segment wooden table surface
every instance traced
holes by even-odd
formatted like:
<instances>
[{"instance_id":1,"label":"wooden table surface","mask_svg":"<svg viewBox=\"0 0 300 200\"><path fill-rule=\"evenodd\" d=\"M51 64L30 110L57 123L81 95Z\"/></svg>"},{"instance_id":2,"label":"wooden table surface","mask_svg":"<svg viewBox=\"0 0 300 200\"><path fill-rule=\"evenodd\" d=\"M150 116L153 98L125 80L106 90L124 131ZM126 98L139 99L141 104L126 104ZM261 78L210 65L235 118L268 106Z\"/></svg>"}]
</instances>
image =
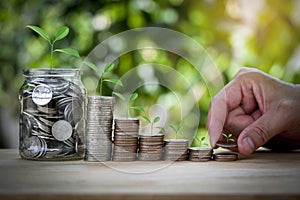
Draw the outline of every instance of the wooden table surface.
<instances>
[{"instance_id":1,"label":"wooden table surface","mask_svg":"<svg viewBox=\"0 0 300 200\"><path fill-rule=\"evenodd\" d=\"M203 200L210 199L278 199L300 199L300 151L288 153L257 152L248 157L242 157L236 162L219 162L215 161L203 162L169 162L165 161L151 162L112 162L96 163L80 161L49 162L21 160L16 149L0 149L0 199L33 199L37 197L41 199L141 199L199 199Z\"/></svg>"}]
</instances>

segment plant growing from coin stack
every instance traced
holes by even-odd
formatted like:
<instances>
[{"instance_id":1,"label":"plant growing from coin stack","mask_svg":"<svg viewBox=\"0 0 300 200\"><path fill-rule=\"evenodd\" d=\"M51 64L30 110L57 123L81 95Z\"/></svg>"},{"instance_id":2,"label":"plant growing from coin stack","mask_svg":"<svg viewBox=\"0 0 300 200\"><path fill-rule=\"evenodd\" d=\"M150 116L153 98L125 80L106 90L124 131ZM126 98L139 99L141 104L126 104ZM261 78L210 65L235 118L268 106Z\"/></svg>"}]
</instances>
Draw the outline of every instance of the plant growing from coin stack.
<instances>
[{"instance_id":1,"label":"plant growing from coin stack","mask_svg":"<svg viewBox=\"0 0 300 200\"><path fill-rule=\"evenodd\" d=\"M200 138L198 137L196 137L196 141L198 142L198 146L201 147L204 140L205 140L205 136L204 136ZM205 145L207 145L206 143Z\"/></svg>"},{"instance_id":2,"label":"plant growing from coin stack","mask_svg":"<svg viewBox=\"0 0 300 200\"><path fill-rule=\"evenodd\" d=\"M231 137L234 135L230 134L222 134L226 139L226 140L228 144L231 140L231 142L235 142L235 140Z\"/></svg>"},{"instance_id":3,"label":"plant growing from coin stack","mask_svg":"<svg viewBox=\"0 0 300 200\"><path fill-rule=\"evenodd\" d=\"M157 128L161 130L163 130L163 128L159 126L154 127L154 124L160 121L160 117L158 116L154 117L152 121L151 118L149 116L143 115L145 116L141 116L144 120L150 124L150 133L153 134L153 128Z\"/></svg>"},{"instance_id":4,"label":"plant growing from coin stack","mask_svg":"<svg viewBox=\"0 0 300 200\"><path fill-rule=\"evenodd\" d=\"M55 35L54 39L50 39L52 38L41 28L37 26L30 25L26 26L26 27L32 30L38 34L49 43L50 47L50 69L54 68L53 67L53 56L54 52L59 52L67 54L80 58L79 52L75 50L70 48L56 49L54 47L55 43L60 40L64 38L68 35L69 31L69 28L66 26L64 26L58 29Z\"/></svg>"},{"instance_id":5,"label":"plant growing from coin stack","mask_svg":"<svg viewBox=\"0 0 300 200\"><path fill-rule=\"evenodd\" d=\"M145 112L144 108L141 106L132 106L132 105L134 102L138 97L138 93L132 93L129 98L129 100L127 108L127 114L128 118L130 115L130 111L131 109L133 110L142 111L140 112ZM126 101L125 97L120 93L114 92L112 93L114 94L124 101Z\"/></svg>"},{"instance_id":6,"label":"plant growing from coin stack","mask_svg":"<svg viewBox=\"0 0 300 200\"><path fill-rule=\"evenodd\" d=\"M101 97L103 89L103 84L104 82L108 82L116 84L116 85L123 86L122 82L118 79L111 78L107 78L107 74L108 74L114 69L115 65L113 62L107 64L104 68L103 72L101 72L99 68L94 64L88 61L84 61L83 63L87 65L89 67L100 77L98 82L97 89L95 90L99 91L99 94ZM114 92L112 93L121 98L123 98L123 96L120 96L122 95L116 92Z\"/></svg>"},{"instance_id":7,"label":"plant growing from coin stack","mask_svg":"<svg viewBox=\"0 0 300 200\"><path fill-rule=\"evenodd\" d=\"M169 126L175 133L175 139L178 139L178 136L180 132L183 128L182 124L181 122L178 126L178 127L173 126L175 125L170 124Z\"/></svg>"}]
</instances>

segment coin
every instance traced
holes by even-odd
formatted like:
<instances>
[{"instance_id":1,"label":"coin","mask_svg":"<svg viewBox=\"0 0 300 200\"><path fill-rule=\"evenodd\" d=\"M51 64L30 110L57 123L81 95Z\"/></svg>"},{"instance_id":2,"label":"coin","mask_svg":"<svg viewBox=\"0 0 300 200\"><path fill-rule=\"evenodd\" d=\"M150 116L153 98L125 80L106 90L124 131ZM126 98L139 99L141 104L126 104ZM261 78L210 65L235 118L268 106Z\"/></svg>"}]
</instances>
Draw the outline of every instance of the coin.
<instances>
[{"instance_id":1,"label":"coin","mask_svg":"<svg viewBox=\"0 0 300 200\"><path fill-rule=\"evenodd\" d=\"M23 110L20 115L26 116L20 124L23 128L25 134L25 130L28 130L26 135L38 137L44 149L44 147L50 142L62 142L64 146L58 146L51 148L47 148L42 155L36 155L39 157L52 158L70 156L79 153L75 148L82 148L84 139L84 129L78 125L78 121L84 121L84 92L74 83L62 77L37 77L29 80L28 85L24 92ZM67 125L58 127L60 120L64 120ZM77 129L74 128L77 125ZM73 135L73 129L75 130ZM64 148L60 150L59 148Z\"/></svg>"},{"instance_id":2,"label":"coin","mask_svg":"<svg viewBox=\"0 0 300 200\"><path fill-rule=\"evenodd\" d=\"M44 140L36 136L31 136L25 140L25 145L24 143L25 148L24 153L30 158L39 158L44 156L46 151L46 144Z\"/></svg>"},{"instance_id":3,"label":"coin","mask_svg":"<svg viewBox=\"0 0 300 200\"><path fill-rule=\"evenodd\" d=\"M114 121L114 142L113 155L112 160L114 161L123 162L127 162L136 160L137 155L138 143L139 121L139 119L135 118L115 118Z\"/></svg>"},{"instance_id":4,"label":"coin","mask_svg":"<svg viewBox=\"0 0 300 200\"><path fill-rule=\"evenodd\" d=\"M236 161L238 158L238 154L234 153L226 152L224 153L218 153L214 154L214 160L217 161L223 162L232 161Z\"/></svg>"},{"instance_id":5,"label":"coin","mask_svg":"<svg viewBox=\"0 0 300 200\"><path fill-rule=\"evenodd\" d=\"M112 133L113 115L114 101L114 97L94 96L88 96L87 112L86 135L86 151L84 159L85 161L96 162L106 161L111 160L112 148ZM74 110L80 113L80 111Z\"/></svg>"},{"instance_id":6,"label":"coin","mask_svg":"<svg viewBox=\"0 0 300 200\"><path fill-rule=\"evenodd\" d=\"M233 142L227 143L222 142L218 142L217 141L216 146L224 148L237 148L237 143L231 143Z\"/></svg>"},{"instance_id":7,"label":"coin","mask_svg":"<svg viewBox=\"0 0 300 200\"><path fill-rule=\"evenodd\" d=\"M189 159L190 161L199 162L207 161L211 160L213 152L214 151L210 148L191 147L189 149Z\"/></svg>"},{"instance_id":8,"label":"coin","mask_svg":"<svg viewBox=\"0 0 300 200\"><path fill-rule=\"evenodd\" d=\"M52 127L52 133L53 137L59 141L64 141L70 138L73 132L73 130L72 126L68 121L64 120L60 120L56 122L55 122Z\"/></svg>"},{"instance_id":9,"label":"coin","mask_svg":"<svg viewBox=\"0 0 300 200\"><path fill-rule=\"evenodd\" d=\"M49 103L51 101L52 97L52 90L50 86L43 84L39 84L41 85L36 86L33 91L32 95L32 99L35 104L40 105L45 105Z\"/></svg>"},{"instance_id":10,"label":"coin","mask_svg":"<svg viewBox=\"0 0 300 200\"><path fill-rule=\"evenodd\" d=\"M164 136L163 134L143 134L139 135L139 143L138 160L143 161L157 161L162 159L163 146Z\"/></svg>"},{"instance_id":11,"label":"coin","mask_svg":"<svg viewBox=\"0 0 300 200\"><path fill-rule=\"evenodd\" d=\"M188 140L182 139L167 139L169 140L165 140L164 155L164 160L181 161L183 161L187 159L188 151L187 152L188 144Z\"/></svg>"}]
</instances>

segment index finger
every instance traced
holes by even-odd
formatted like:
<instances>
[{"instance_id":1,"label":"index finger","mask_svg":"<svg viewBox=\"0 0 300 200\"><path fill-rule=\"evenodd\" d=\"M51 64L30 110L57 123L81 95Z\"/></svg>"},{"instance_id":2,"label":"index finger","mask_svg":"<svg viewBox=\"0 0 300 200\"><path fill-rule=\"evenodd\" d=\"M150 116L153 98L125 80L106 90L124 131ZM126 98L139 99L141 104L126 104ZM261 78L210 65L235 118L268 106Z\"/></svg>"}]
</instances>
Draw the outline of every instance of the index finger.
<instances>
[{"instance_id":1,"label":"index finger","mask_svg":"<svg viewBox=\"0 0 300 200\"><path fill-rule=\"evenodd\" d=\"M223 88L211 101L208 114L207 129L210 136L210 142L212 147L214 147L216 143L219 139L223 131L224 126L226 122L227 118L229 112L239 106L242 98L241 95L241 89L240 84L236 83L233 80L232 82Z\"/></svg>"},{"instance_id":2,"label":"index finger","mask_svg":"<svg viewBox=\"0 0 300 200\"><path fill-rule=\"evenodd\" d=\"M226 103L225 104L226 96L224 90L219 93L211 100L208 113L208 117L206 126L210 137L210 143L212 147L215 147L216 142L218 141L223 130L224 125L227 117L227 112L228 114Z\"/></svg>"}]
</instances>

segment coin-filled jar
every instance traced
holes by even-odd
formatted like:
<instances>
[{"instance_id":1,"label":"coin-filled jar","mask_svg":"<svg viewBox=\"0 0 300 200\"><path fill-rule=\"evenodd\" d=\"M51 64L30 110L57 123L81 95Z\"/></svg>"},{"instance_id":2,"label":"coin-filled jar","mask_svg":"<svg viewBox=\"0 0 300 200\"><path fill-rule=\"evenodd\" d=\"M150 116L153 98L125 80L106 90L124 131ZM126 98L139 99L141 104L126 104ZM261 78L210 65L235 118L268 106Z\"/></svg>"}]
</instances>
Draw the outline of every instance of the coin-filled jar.
<instances>
[{"instance_id":1,"label":"coin-filled jar","mask_svg":"<svg viewBox=\"0 0 300 200\"><path fill-rule=\"evenodd\" d=\"M78 69L30 69L23 72L25 80L19 91L19 102L20 106L19 119L19 152L21 157L25 159L38 160L67 160L82 159L84 155L85 116L85 101L86 91L81 81L81 71Z\"/></svg>"}]
</instances>

